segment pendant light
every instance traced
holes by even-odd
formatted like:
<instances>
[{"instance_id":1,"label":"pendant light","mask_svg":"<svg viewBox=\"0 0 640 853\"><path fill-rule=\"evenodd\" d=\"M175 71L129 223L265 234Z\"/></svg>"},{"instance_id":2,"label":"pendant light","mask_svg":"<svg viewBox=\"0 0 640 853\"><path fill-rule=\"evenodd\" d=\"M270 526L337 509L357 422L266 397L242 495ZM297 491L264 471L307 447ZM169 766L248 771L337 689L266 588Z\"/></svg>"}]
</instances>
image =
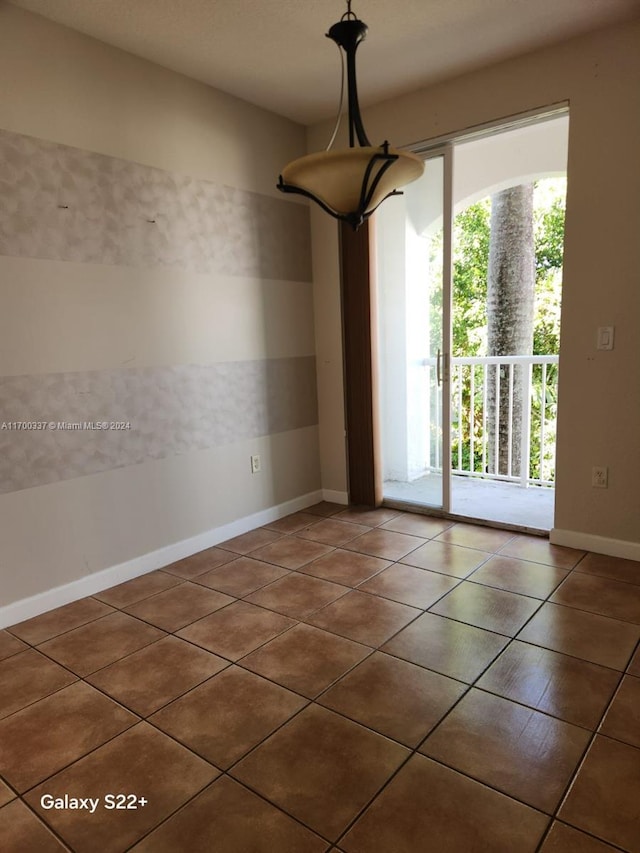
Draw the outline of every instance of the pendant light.
<instances>
[{"instance_id":1,"label":"pendant light","mask_svg":"<svg viewBox=\"0 0 640 853\"><path fill-rule=\"evenodd\" d=\"M331 150L337 133L342 105L342 92L336 127L327 150L302 157L288 164L280 175L277 187L281 192L298 194L311 199L332 216L348 223L356 230L387 197L400 194L398 189L418 178L424 172L424 162L414 154L391 148L386 140L380 147L371 146L364 129L358 102L355 63L355 56L358 45L366 37L367 27L351 10L351 0L347 0L347 11L338 22L334 24L326 35L336 43L346 57L349 136L349 149ZM343 59L343 88L344 92L344 63Z\"/></svg>"}]
</instances>

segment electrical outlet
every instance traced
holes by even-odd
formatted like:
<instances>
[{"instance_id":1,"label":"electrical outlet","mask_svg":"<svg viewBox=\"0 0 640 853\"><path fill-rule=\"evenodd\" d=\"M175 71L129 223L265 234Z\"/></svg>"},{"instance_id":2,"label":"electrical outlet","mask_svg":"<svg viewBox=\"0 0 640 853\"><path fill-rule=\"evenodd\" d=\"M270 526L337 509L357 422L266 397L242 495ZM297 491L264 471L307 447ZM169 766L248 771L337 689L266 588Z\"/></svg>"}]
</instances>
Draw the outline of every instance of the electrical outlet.
<instances>
[{"instance_id":1,"label":"electrical outlet","mask_svg":"<svg viewBox=\"0 0 640 853\"><path fill-rule=\"evenodd\" d=\"M261 469L261 460L260 455L251 455L251 470L252 474L260 473Z\"/></svg>"},{"instance_id":2,"label":"electrical outlet","mask_svg":"<svg viewBox=\"0 0 640 853\"><path fill-rule=\"evenodd\" d=\"M592 487L603 488L608 488L608 468L604 466L594 466L592 469Z\"/></svg>"}]
</instances>

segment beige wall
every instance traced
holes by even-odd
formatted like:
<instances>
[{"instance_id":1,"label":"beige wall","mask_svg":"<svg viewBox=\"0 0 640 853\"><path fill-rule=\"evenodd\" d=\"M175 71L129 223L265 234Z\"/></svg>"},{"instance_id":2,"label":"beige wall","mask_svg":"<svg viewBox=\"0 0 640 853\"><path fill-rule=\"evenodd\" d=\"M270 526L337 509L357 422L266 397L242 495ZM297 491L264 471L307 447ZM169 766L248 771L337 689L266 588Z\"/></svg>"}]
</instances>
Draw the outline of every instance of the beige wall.
<instances>
[{"instance_id":1,"label":"beige wall","mask_svg":"<svg viewBox=\"0 0 640 853\"><path fill-rule=\"evenodd\" d=\"M316 491L320 485L314 370L314 333L307 207L284 199L274 186L282 165L305 151L303 127L5 3L0 6L0 142L11 155L2 165L4 207L0 211L0 421L44 417L73 399L74 413L92 420L89 403L105 414L132 407L141 422L126 436L1 436L0 478L0 606L34 595ZM101 174L116 195L86 202L81 173ZM208 233L194 204L212 197L224 238ZM155 226L143 222L145 203L162 207L161 199L175 211ZM217 401L199 385L198 376L234 392ZM262 474L250 475L250 454L262 454ZM210 418L218 438L209 440L199 414ZM99 243L107 229L107 217L114 236L109 248ZM60 192L71 194L67 210L59 210ZM98 235L96 247L82 236L93 228ZM146 403L164 393L166 406ZM140 228L140 240L130 240L131 229ZM211 252L211 236L218 238L218 250ZM64 160L68 181L59 180ZM183 397L182 378L192 384Z\"/></svg>"},{"instance_id":2,"label":"beige wall","mask_svg":"<svg viewBox=\"0 0 640 853\"><path fill-rule=\"evenodd\" d=\"M640 543L640 203L640 23L636 22L589 35L412 93L365 110L364 117L369 137L375 141L387 138L395 145L407 145L564 101L570 102L570 126L560 380L560 400L555 528L580 535ZM318 352L324 356L318 361L323 487L341 490L345 485L342 384L334 364L340 361L340 342L333 328L339 307L336 228L329 221L312 218L313 254L326 260L314 269ZM595 346L597 326L616 325L616 340L613 352L597 352ZM591 466L609 466L609 489L591 488ZM309 151L326 144L329 126L312 127L307 135Z\"/></svg>"}]
</instances>

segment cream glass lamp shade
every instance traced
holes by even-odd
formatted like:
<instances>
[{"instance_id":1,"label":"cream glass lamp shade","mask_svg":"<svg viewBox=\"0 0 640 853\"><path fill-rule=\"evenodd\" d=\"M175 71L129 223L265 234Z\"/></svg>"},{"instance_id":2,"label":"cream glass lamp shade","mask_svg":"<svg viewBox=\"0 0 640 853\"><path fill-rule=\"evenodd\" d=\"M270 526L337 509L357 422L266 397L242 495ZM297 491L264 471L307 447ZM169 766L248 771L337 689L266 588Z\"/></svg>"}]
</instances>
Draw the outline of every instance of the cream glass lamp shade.
<instances>
[{"instance_id":1,"label":"cream glass lamp shade","mask_svg":"<svg viewBox=\"0 0 640 853\"><path fill-rule=\"evenodd\" d=\"M424 170L424 162L416 155L391 148L365 146L333 151L325 151L308 155L293 161L284 168L282 177L286 184L300 188L321 202L334 213L344 217L359 209L362 202L367 201L361 214L368 215L390 194L421 176ZM367 171L373 160L373 164L367 177Z\"/></svg>"}]
</instances>

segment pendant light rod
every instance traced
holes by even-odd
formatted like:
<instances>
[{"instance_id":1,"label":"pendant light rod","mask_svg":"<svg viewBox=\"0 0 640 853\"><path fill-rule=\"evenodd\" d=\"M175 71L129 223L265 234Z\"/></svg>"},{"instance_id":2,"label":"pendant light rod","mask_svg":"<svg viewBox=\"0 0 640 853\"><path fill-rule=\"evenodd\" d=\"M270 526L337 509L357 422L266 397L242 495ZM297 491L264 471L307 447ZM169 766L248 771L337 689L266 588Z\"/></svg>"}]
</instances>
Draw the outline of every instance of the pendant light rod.
<instances>
[{"instance_id":1,"label":"pendant light rod","mask_svg":"<svg viewBox=\"0 0 640 853\"><path fill-rule=\"evenodd\" d=\"M371 146L365 131L360 112L357 90L356 65L356 51L359 43L365 39L368 28L365 23L357 19L350 10L350 3L349 10L340 21L332 26L326 36L331 39L341 48L345 51L347 68L348 115L349 127L349 146L353 148L356 137L360 146Z\"/></svg>"}]
</instances>

